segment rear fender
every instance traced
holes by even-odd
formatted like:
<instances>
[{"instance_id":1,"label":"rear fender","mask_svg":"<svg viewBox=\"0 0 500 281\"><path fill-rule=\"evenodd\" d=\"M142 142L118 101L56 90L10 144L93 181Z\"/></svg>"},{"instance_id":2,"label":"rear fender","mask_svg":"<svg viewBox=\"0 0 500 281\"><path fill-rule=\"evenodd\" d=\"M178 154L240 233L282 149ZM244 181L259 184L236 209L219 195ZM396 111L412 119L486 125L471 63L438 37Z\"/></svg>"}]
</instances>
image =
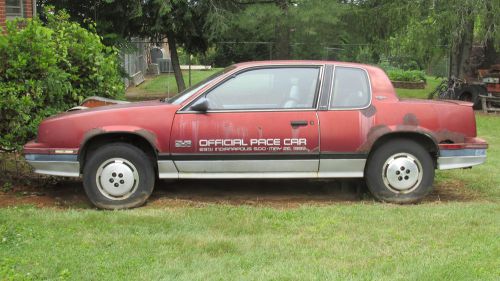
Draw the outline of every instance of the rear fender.
<instances>
[{"instance_id":1,"label":"rear fender","mask_svg":"<svg viewBox=\"0 0 500 281\"><path fill-rule=\"evenodd\" d=\"M366 152L371 152L379 146L386 142L387 140L400 137L401 138L413 139L418 142L425 140L427 146L426 148L432 152L435 152L437 156L439 152L438 140L433 132L425 128L419 126L411 125L392 125L388 126L384 125L378 125L380 126L373 127L369 134L366 142L362 146L360 150Z\"/></svg>"}]
</instances>

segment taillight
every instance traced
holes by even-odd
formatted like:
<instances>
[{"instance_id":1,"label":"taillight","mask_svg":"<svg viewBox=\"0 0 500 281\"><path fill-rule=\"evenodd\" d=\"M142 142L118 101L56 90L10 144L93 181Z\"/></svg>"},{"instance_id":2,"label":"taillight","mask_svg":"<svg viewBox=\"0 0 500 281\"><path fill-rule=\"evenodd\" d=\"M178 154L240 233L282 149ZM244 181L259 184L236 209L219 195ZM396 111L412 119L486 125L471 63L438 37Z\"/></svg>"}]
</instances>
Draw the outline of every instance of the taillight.
<instances>
[{"instance_id":1,"label":"taillight","mask_svg":"<svg viewBox=\"0 0 500 281\"><path fill-rule=\"evenodd\" d=\"M439 144L440 149L451 150L462 149L466 146L464 144L456 143L453 143L449 144Z\"/></svg>"}]
</instances>

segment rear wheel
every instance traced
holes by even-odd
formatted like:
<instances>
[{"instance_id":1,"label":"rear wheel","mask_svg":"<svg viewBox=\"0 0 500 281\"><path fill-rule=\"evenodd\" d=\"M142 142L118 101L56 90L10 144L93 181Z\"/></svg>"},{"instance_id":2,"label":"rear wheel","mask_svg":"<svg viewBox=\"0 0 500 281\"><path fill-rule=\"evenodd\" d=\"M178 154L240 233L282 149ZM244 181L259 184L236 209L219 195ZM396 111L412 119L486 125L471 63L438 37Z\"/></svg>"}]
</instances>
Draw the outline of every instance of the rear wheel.
<instances>
[{"instance_id":1,"label":"rear wheel","mask_svg":"<svg viewBox=\"0 0 500 281\"><path fill-rule=\"evenodd\" d=\"M84 167L83 178L85 192L92 203L99 208L108 209L114 209L133 208L143 205L149 197L153 190L155 179L153 166L151 161L145 153L137 147L124 143L113 143L102 147L91 154Z\"/></svg>"},{"instance_id":2,"label":"rear wheel","mask_svg":"<svg viewBox=\"0 0 500 281\"><path fill-rule=\"evenodd\" d=\"M366 170L365 177L368 187L373 195L378 199L382 201L396 203L412 203L420 201L431 191L434 178L434 166L432 158L429 152L424 149L419 143L410 140L400 139L391 141L378 148L374 151L369 160Z\"/></svg>"}]
</instances>

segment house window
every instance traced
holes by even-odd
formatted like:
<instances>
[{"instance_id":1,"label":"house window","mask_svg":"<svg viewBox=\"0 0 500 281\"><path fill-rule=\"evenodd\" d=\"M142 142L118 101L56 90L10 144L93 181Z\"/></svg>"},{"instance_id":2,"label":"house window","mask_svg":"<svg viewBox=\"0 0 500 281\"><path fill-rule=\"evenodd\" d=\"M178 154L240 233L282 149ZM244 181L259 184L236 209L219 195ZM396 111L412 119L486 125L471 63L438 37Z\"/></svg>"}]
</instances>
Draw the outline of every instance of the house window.
<instances>
[{"instance_id":1,"label":"house window","mask_svg":"<svg viewBox=\"0 0 500 281\"><path fill-rule=\"evenodd\" d=\"M7 19L12 19L18 17L23 17L24 8L23 5L23 0L6 0L6 13Z\"/></svg>"}]
</instances>

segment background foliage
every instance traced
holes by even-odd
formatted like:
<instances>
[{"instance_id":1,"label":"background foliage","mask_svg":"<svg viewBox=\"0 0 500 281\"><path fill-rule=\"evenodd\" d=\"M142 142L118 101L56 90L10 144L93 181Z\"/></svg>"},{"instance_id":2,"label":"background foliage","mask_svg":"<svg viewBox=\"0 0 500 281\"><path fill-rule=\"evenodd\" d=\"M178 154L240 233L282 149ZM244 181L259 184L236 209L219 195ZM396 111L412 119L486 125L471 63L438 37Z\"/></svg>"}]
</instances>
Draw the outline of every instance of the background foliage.
<instances>
[{"instance_id":1,"label":"background foliage","mask_svg":"<svg viewBox=\"0 0 500 281\"><path fill-rule=\"evenodd\" d=\"M42 119L59 112L64 111L80 103L84 98L95 95L113 98L121 98L124 92L124 87L121 77L115 49L102 44L101 39L96 33L83 28L78 24L69 21L69 16L65 12L47 13L47 21L45 25L39 20L18 20L7 22L7 33L0 36L0 148L17 148L35 136L38 125Z\"/></svg>"},{"instance_id":2,"label":"background foliage","mask_svg":"<svg viewBox=\"0 0 500 281\"><path fill-rule=\"evenodd\" d=\"M386 72L389 77L391 81L396 81L417 82L421 82L421 81L425 82L426 80L426 76L424 71L418 70L408 70L394 69L390 69L392 70L387 70Z\"/></svg>"},{"instance_id":3,"label":"background foliage","mask_svg":"<svg viewBox=\"0 0 500 281\"><path fill-rule=\"evenodd\" d=\"M500 63L500 6L496 0L271 0L90 0L86 2L65 0L41 0L36 2L40 8L48 4L60 9L66 9L73 19L85 25L90 20L95 23L98 32L109 46L119 46L131 38L138 37L155 41L167 38L178 89L182 90L185 86L179 64L187 64L189 55L195 55L193 62L222 67L241 61L277 59L316 59L350 61L374 64L388 63L393 67L409 70L424 70L428 74L464 78L477 76L477 68L487 68L493 64Z\"/></svg>"}]
</instances>

